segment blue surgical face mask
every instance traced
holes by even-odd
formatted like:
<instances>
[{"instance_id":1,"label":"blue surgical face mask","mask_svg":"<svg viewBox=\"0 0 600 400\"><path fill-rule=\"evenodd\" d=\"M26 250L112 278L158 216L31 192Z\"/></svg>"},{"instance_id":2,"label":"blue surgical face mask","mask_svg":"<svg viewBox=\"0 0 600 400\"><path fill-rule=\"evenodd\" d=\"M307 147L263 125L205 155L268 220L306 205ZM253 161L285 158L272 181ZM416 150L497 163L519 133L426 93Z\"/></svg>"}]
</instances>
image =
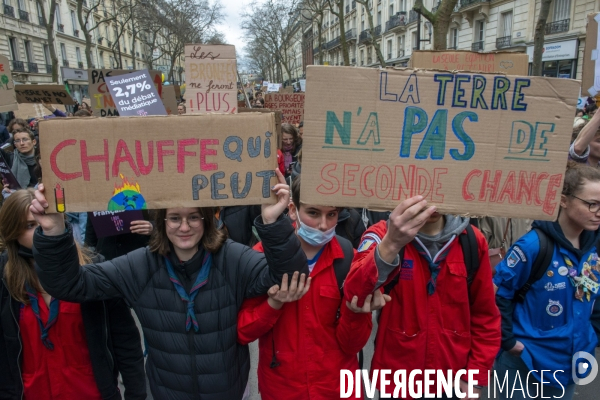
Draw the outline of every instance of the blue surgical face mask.
<instances>
[{"instance_id":1,"label":"blue surgical face mask","mask_svg":"<svg viewBox=\"0 0 600 400\"><path fill-rule=\"evenodd\" d=\"M301 221L298 212L298 220L300 227L297 232L298 236L299 236L307 243L313 246L322 246L329 242L335 235L335 230L336 226L334 226L330 229L324 232L318 229L310 227L306 225Z\"/></svg>"}]
</instances>

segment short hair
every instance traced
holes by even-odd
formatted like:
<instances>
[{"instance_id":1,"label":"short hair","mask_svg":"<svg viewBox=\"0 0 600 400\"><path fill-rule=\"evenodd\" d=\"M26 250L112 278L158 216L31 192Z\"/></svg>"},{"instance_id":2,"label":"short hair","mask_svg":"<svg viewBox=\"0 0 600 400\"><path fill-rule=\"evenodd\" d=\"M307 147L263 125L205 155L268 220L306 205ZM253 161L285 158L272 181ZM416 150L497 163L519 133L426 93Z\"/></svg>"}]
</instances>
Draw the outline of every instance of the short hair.
<instances>
[{"instance_id":1,"label":"short hair","mask_svg":"<svg viewBox=\"0 0 600 400\"><path fill-rule=\"evenodd\" d=\"M186 105L182 102L178 104L178 108L179 106L183 107L184 111L186 111Z\"/></svg>"},{"instance_id":2,"label":"short hair","mask_svg":"<svg viewBox=\"0 0 600 400\"><path fill-rule=\"evenodd\" d=\"M72 115L75 117L90 117L93 115L86 109L81 109L79 110Z\"/></svg>"},{"instance_id":3,"label":"short hair","mask_svg":"<svg viewBox=\"0 0 600 400\"><path fill-rule=\"evenodd\" d=\"M7 127L7 131L8 129L9 133L12 133L14 125L20 125L25 128L29 126L29 125L26 120L25 120L21 118L13 118L9 123Z\"/></svg>"}]
</instances>

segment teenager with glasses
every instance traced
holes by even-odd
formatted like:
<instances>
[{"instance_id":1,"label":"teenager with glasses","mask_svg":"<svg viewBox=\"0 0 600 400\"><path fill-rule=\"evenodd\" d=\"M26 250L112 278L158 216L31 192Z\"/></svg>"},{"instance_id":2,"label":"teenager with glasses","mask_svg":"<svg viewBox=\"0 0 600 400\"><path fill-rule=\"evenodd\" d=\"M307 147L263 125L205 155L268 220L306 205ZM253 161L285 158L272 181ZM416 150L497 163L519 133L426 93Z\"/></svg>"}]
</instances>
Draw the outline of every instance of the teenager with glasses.
<instances>
[{"instance_id":1,"label":"teenager with glasses","mask_svg":"<svg viewBox=\"0 0 600 400\"><path fill-rule=\"evenodd\" d=\"M0 149L3 156L21 188L35 187L41 177L41 167L39 161L40 157L36 139L33 133L27 128L17 128L13 130L13 136L11 141L15 151L11 153ZM2 193L4 198L8 197L15 190L11 190L7 182L3 182L3 188Z\"/></svg>"},{"instance_id":2,"label":"teenager with glasses","mask_svg":"<svg viewBox=\"0 0 600 400\"><path fill-rule=\"evenodd\" d=\"M591 321L594 304L597 300L600 277L600 266L596 247L600 236L598 229L600 225L600 171L596 168L571 162L566 172L557 221L534 221L532 230L517 241L497 267L493 281L497 290L496 301L502 315L502 351L495 365L496 373L502 381L507 373L509 381L514 383L518 372L522 378L531 373L531 378L527 379L528 391L502 392L499 398L527 399L541 397L537 392L543 389L543 396L569 400L573 397L575 386L572 374L579 371L572 371L572 358L576 352L584 351L594 355L598 340ZM547 237L548 246L553 246L552 257L548 265L540 265L544 273L541 278L533 283L521 301L514 302L520 290L530 279L532 267L541 251L541 235ZM551 370L542 376L542 370Z\"/></svg>"},{"instance_id":3,"label":"teenager with glasses","mask_svg":"<svg viewBox=\"0 0 600 400\"><path fill-rule=\"evenodd\" d=\"M149 245L108 262L79 266L71 231L60 214L46 214L45 186L41 184L30 209L40 225L34 235L34 255L40 280L46 291L57 298L74 302L122 298L134 309L141 323L148 352L146 369L153 397L159 399L241 399L247 384L250 364L248 347L237 343L237 316L244 299L264 295L274 285L281 283L284 274L291 276L297 271L308 274L307 261L289 219L282 215L289 202L289 188L280 172L276 171L279 182L272 189L279 199L275 204L262 206L261 215L253 222L264 246L264 255L241 244L226 239L224 232L216 227L213 207L175 207L155 211L155 225Z\"/></svg>"}]
</instances>

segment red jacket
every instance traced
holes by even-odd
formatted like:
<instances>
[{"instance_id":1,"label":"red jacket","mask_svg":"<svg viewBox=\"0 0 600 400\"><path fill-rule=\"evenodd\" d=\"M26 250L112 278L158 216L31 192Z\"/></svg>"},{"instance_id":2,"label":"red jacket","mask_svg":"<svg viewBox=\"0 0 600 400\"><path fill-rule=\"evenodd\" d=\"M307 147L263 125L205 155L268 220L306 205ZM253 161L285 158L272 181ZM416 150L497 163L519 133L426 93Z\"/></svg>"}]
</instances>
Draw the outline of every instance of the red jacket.
<instances>
[{"instance_id":1,"label":"red jacket","mask_svg":"<svg viewBox=\"0 0 600 400\"><path fill-rule=\"evenodd\" d=\"M259 338L258 386L263 400L301 400L314 399L331 400L340 398L340 369L349 369L355 371L358 367L357 354L367 342L372 329L371 314L354 313L343 304L333 267L333 260L344 257L342 249L336 238L327 244L310 275L312 278L310 290L298 301L286 304L278 311L268 305L266 296L245 300L238 315L238 341L242 344L247 344ZM273 360L280 364L274 368L269 367ZM254 250L263 251L260 242ZM337 320L337 312L341 307L341 316Z\"/></svg>"},{"instance_id":2,"label":"red jacket","mask_svg":"<svg viewBox=\"0 0 600 400\"><path fill-rule=\"evenodd\" d=\"M492 367L494 359L500 348L501 332L500 314L496 306L486 240L479 230L474 228L478 244L480 267L469 289L466 281L467 273L462 250L458 238L454 239L446 259L442 262L434 294L428 295L426 286L431 276L427 262L420 256L412 244L407 245L400 268L400 279L390 294L392 300L381 310L372 369L407 369L407 377L411 370L439 369L443 370L478 369L480 373L473 376L484 387L488 382L488 372ZM344 285L345 299L350 299L355 295L359 297L358 305L361 306L366 296L374 291L378 278L378 272L374 258L376 245L387 233L386 221L381 221L368 229L362 237L375 240L371 246L364 242L365 250L356 256ZM396 274L396 269L388 278L386 285Z\"/></svg>"}]
</instances>

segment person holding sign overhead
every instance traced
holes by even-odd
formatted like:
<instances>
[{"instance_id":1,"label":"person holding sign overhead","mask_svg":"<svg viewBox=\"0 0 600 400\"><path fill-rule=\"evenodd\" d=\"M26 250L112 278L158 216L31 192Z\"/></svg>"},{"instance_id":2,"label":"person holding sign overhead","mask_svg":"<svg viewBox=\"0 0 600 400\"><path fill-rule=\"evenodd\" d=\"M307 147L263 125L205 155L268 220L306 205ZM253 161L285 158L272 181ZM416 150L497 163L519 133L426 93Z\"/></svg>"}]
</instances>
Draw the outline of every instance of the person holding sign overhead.
<instances>
[{"instance_id":1,"label":"person holding sign overhead","mask_svg":"<svg viewBox=\"0 0 600 400\"><path fill-rule=\"evenodd\" d=\"M214 208L169 208L155 211L155 226L149 247L137 250L108 262L79 266L71 231L60 214L45 214L48 207L44 185L40 185L30 210L40 225L34 235L34 255L41 284L51 295L63 300L77 302L115 298L123 298L136 312L143 330L148 352L146 367L152 395L158 399L241 399L247 384L250 364L248 347L237 343L237 314L244 299L265 294L272 286L281 282L284 274L293 275L297 270L308 275L307 262L289 219L282 215L289 202L289 188L280 172L276 171L279 182L271 188L277 196L277 203L262 206L261 216L256 219L255 226L263 242L264 255L228 239L215 225Z\"/></svg>"},{"instance_id":2,"label":"person holding sign overhead","mask_svg":"<svg viewBox=\"0 0 600 400\"><path fill-rule=\"evenodd\" d=\"M452 370L452 376L462 369L472 370L473 378L479 382L472 386L475 394L488 384L488 375L500 345L500 314L495 304L487 242L479 230L469 224L469 218L451 215L442 215L421 196L415 196L402 201L390 215L388 220L376 223L365 232L350 272L344 284L345 299L350 302L354 296L358 297L357 307L362 307L368 295L381 289L393 299L381 310L372 365L372 369L406 370L407 374L416 370ZM453 390L467 393L466 373ZM425 391L435 393L437 389L434 385L425 390L428 379L417 378Z\"/></svg>"}]
</instances>

